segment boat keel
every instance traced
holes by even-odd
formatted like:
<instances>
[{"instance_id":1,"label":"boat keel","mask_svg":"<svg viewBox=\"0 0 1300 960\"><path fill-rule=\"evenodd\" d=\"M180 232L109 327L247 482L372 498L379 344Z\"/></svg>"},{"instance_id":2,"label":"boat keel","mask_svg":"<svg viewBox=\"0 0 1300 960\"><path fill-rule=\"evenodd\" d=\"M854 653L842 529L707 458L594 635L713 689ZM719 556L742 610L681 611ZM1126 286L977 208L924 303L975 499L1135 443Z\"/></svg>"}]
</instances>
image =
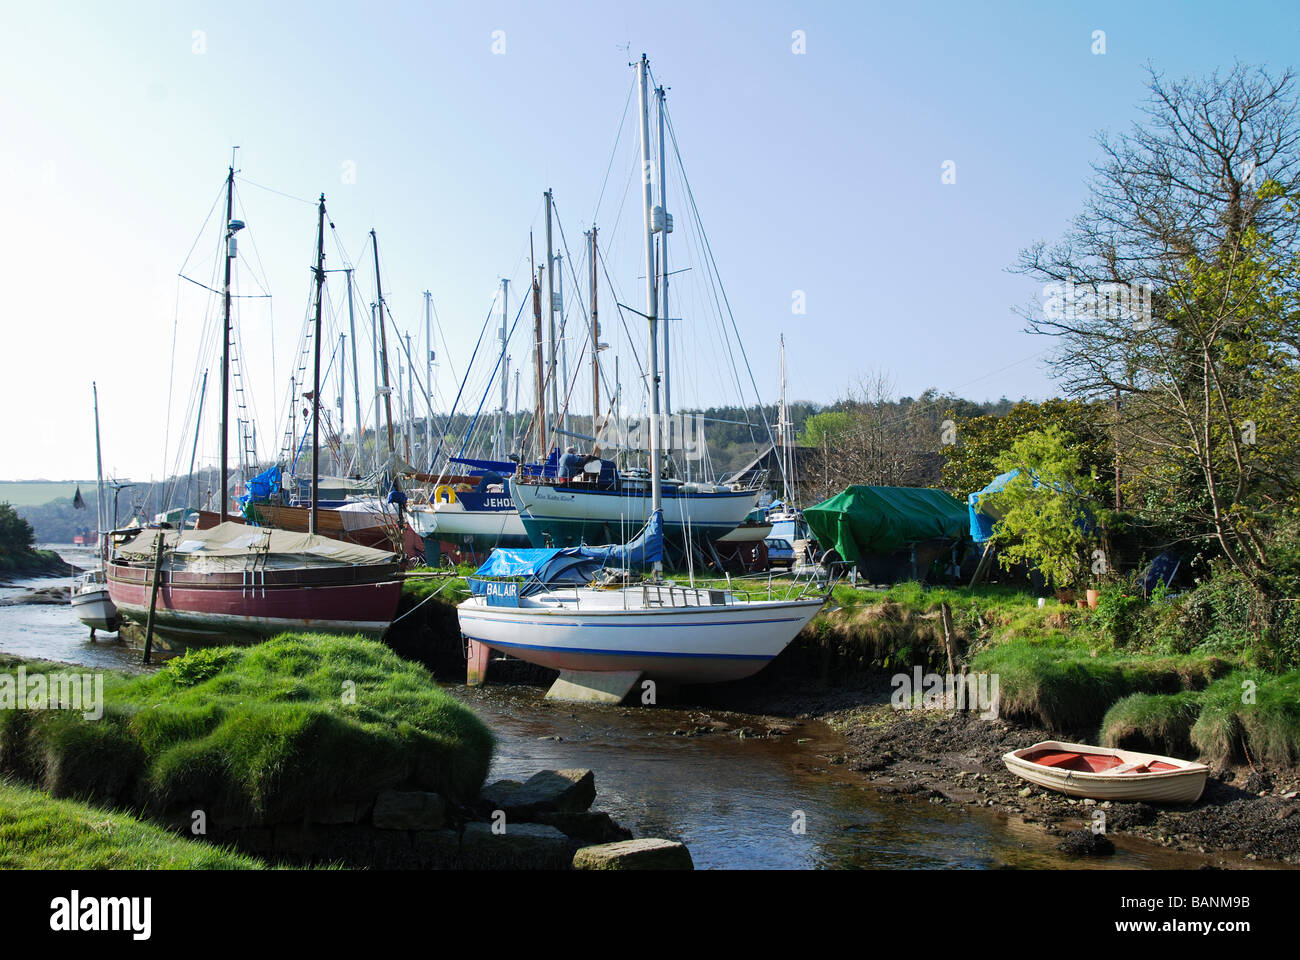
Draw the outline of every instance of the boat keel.
<instances>
[{"instance_id":1,"label":"boat keel","mask_svg":"<svg viewBox=\"0 0 1300 960\"><path fill-rule=\"evenodd\" d=\"M638 685L643 675L642 671L578 671L562 670L546 694L545 699L575 702L622 704Z\"/></svg>"}]
</instances>

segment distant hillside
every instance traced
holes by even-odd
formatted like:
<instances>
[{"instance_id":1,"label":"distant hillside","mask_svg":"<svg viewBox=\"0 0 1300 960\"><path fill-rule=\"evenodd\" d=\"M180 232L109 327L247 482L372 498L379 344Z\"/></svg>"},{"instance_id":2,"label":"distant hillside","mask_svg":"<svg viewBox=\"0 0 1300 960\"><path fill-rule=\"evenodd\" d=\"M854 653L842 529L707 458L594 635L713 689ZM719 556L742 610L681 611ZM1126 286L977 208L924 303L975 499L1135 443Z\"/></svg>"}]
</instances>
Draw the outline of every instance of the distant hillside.
<instances>
[{"instance_id":1,"label":"distant hillside","mask_svg":"<svg viewBox=\"0 0 1300 960\"><path fill-rule=\"evenodd\" d=\"M84 497L92 495L94 481L0 481L0 502L7 502L16 507L40 506L64 498L71 500L79 483Z\"/></svg>"}]
</instances>

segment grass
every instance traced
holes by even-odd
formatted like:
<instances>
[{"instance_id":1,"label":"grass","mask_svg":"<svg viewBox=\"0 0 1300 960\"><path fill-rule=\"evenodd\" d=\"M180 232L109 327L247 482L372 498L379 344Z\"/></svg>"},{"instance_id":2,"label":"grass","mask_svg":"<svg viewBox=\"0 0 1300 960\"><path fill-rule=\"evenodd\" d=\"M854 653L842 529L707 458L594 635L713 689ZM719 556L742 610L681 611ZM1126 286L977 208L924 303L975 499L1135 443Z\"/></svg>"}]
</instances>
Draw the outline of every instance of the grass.
<instances>
[{"instance_id":1,"label":"grass","mask_svg":"<svg viewBox=\"0 0 1300 960\"><path fill-rule=\"evenodd\" d=\"M269 823L297 820L334 803L372 797L381 789L404 786L438 792L454 801L475 796L487 773L493 747L491 732L467 709L437 687L426 669L404 660L379 643L355 637L287 633L255 647L218 648L191 653L152 675L105 674L105 715L97 722L68 711L0 711L0 770L43 787L56 797L75 797L138 810L171 819L201 809L218 822ZM27 671L67 669L64 665L27 663ZM0 670L12 672L17 663L0 658Z\"/></svg>"},{"instance_id":2,"label":"grass","mask_svg":"<svg viewBox=\"0 0 1300 960\"><path fill-rule=\"evenodd\" d=\"M1101 742L1104 746L1183 757L1193 755L1191 731L1200 713L1204 694L1200 691L1181 691L1173 694L1133 694L1118 701L1106 712L1101 725Z\"/></svg>"},{"instance_id":3,"label":"grass","mask_svg":"<svg viewBox=\"0 0 1300 960\"><path fill-rule=\"evenodd\" d=\"M1294 765L1300 758L1300 672L1272 675L1257 671L1236 671L1218 681L1205 692L1201 711L1191 731L1192 744L1205 756L1224 762L1259 762L1287 766Z\"/></svg>"},{"instance_id":4,"label":"grass","mask_svg":"<svg viewBox=\"0 0 1300 960\"><path fill-rule=\"evenodd\" d=\"M110 812L75 801L51 798L47 793L24 785L0 780L0 869L12 870L51 869L95 870L112 869L189 869L210 870L259 869L265 867L259 860L203 842L182 838L162 828L119 813Z\"/></svg>"}]
</instances>

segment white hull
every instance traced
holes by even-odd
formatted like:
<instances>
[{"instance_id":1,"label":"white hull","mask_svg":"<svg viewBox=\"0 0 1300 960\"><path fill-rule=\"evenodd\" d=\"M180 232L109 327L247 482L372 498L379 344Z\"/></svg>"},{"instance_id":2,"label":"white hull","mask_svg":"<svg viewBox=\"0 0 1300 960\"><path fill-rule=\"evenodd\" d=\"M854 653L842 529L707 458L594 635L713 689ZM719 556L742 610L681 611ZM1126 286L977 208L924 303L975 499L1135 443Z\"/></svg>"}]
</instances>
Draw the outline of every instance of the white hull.
<instances>
[{"instance_id":1,"label":"white hull","mask_svg":"<svg viewBox=\"0 0 1300 960\"><path fill-rule=\"evenodd\" d=\"M467 536L486 539L514 538L527 539L527 533L517 510L469 511L460 503L437 502L432 504L411 507L407 514L412 527L422 537L428 537L452 539Z\"/></svg>"},{"instance_id":2,"label":"white hull","mask_svg":"<svg viewBox=\"0 0 1300 960\"><path fill-rule=\"evenodd\" d=\"M520 514L529 524L545 530L559 543L568 531L586 533L584 529L603 526L624 531L629 538L647 522L654 509L648 480L634 486L626 480L622 491L599 490L579 484L536 484L517 482L511 484L511 490ZM708 485L692 490L693 485L665 485L662 507L665 530L679 537L686 530L718 539L735 530L754 509L760 494L757 490L734 490Z\"/></svg>"},{"instance_id":3,"label":"white hull","mask_svg":"<svg viewBox=\"0 0 1300 960\"><path fill-rule=\"evenodd\" d=\"M74 613L82 623L93 629L110 631L116 629L117 615L117 608L111 599L107 586L81 590L72 594L70 602Z\"/></svg>"},{"instance_id":4,"label":"white hull","mask_svg":"<svg viewBox=\"0 0 1300 960\"><path fill-rule=\"evenodd\" d=\"M1073 796L1104 800L1143 801L1165 803L1194 803L1203 791L1209 771L1204 764L1137 752L1053 741L1045 741L1024 749L1004 754L1003 761L1009 771L1035 784ZM1113 757L1121 761L1121 767L1095 772L1053 768L1024 758L1027 754L1052 750L1083 753ZM1154 762L1171 766L1175 769L1152 772L1133 772L1123 767L1143 766Z\"/></svg>"},{"instance_id":5,"label":"white hull","mask_svg":"<svg viewBox=\"0 0 1300 960\"><path fill-rule=\"evenodd\" d=\"M754 542L764 540L771 532L773 526L769 523L761 524L742 524L723 536L717 538L718 542L737 543Z\"/></svg>"},{"instance_id":6,"label":"white hull","mask_svg":"<svg viewBox=\"0 0 1300 960\"><path fill-rule=\"evenodd\" d=\"M606 590L588 588L560 589L523 598L519 607L489 606L484 597L473 597L459 604L461 633L499 651L552 669L578 671L639 671L652 678L683 683L715 682L739 679L757 673L789 644L822 605L822 599L763 602L736 601L724 592L663 585Z\"/></svg>"}]
</instances>

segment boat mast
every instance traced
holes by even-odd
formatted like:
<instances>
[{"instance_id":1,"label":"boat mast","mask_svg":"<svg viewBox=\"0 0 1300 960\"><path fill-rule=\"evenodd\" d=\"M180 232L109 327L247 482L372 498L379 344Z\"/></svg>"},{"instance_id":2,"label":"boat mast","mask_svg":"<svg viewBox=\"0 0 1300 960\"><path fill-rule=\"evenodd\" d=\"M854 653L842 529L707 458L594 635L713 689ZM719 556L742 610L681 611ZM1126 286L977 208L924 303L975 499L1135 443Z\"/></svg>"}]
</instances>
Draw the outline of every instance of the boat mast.
<instances>
[{"instance_id":1,"label":"boat mast","mask_svg":"<svg viewBox=\"0 0 1300 960\"><path fill-rule=\"evenodd\" d=\"M380 441L381 423L379 399L381 394L379 364L378 304L371 304L372 318L372 356L373 378L375 386L375 404L374 409L375 423L374 446L374 470L378 474L381 452Z\"/></svg>"},{"instance_id":2,"label":"boat mast","mask_svg":"<svg viewBox=\"0 0 1300 960\"><path fill-rule=\"evenodd\" d=\"M337 468L340 476L346 476L345 425L346 358L347 354L346 347L347 334L340 333L340 343L339 394L337 402L339 413L339 421L338 434L340 441L337 458Z\"/></svg>"},{"instance_id":3,"label":"boat mast","mask_svg":"<svg viewBox=\"0 0 1300 960\"><path fill-rule=\"evenodd\" d=\"M228 518L228 441L229 385L231 334L231 291L232 247L234 232L232 228L233 206L233 161L228 171L226 197L226 241L223 298L223 342L221 383L221 426L220 449L221 497L219 511L219 521L225 523Z\"/></svg>"},{"instance_id":4,"label":"boat mast","mask_svg":"<svg viewBox=\"0 0 1300 960\"><path fill-rule=\"evenodd\" d=\"M353 298L353 268L347 268L345 272L347 284L349 327L352 344L352 356L355 421L357 433L357 446L356 469L359 474L361 469L364 426L361 415L357 350Z\"/></svg>"},{"instance_id":5,"label":"boat mast","mask_svg":"<svg viewBox=\"0 0 1300 960\"><path fill-rule=\"evenodd\" d=\"M99 555L101 572L104 566L105 542L103 523L105 508L102 473L102 459L97 394L97 384L92 380L96 442L97 478L97 551Z\"/></svg>"},{"instance_id":6,"label":"boat mast","mask_svg":"<svg viewBox=\"0 0 1300 960\"><path fill-rule=\"evenodd\" d=\"M535 327L534 351L535 403L534 439L538 454L537 459L544 460L546 455L543 449L545 428L545 403L543 365L543 346L540 289L541 268L536 267L532 249L532 235L530 231L530 266L533 300L534 323Z\"/></svg>"},{"instance_id":7,"label":"boat mast","mask_svg":"<svg viewBox=\"0 0 1300 960\"><path fill-rule=\"evenodd\" d=\"M309 533L316 534L318 529L319 489L319 434L321 385L320 374L324 270L323 242L325 217L325 199L322 192L319 199L318 228L318 252L315 270L316 290L316 302L313 339L314 369L312 408L312 462L311 507L309 517Z\"/></svg>"},{"instance_id":8,"label":"boat mast","mask_svg":"<svg viewBox=\"0 0 1300 960\"><path fill-rule=\"evenodd\" d=\"M662 316L663 370L663 408L666 421L671 419L670 330L668 303L668 288L669 284L667 250L669 233L671 229L670 219L667 212L665 182L665 88L661 85L656 88L658 111L659 159L657 172L659 203L657 211L660 217L658 228L659 236L659 270L662 290L658 307ZM671 439L671 431L669 431L669 448Z\"/></svg>"},{"instance_id":9,"label":"boat mast","mask_svg":"<svg viewBox=\"0 0 1300 960\"><path fill-rule=\"evenodd\" d=\"M651 427L649 432L651 471L652 511L660 511L662 507L660 431L660 418L657 319L657 288L655 262L652 184L649 133L648 84L648 62L644 52L639 63L638 85L641 116L640 133L640 146L643 186L643 214L645 249L646 293L646 316L648 321L650 370ZM656 562L653 567L656 574L662 570L662 563Z\"/></svg>"},{"instance_id":10,"label":"boat mast","mask_svg":"<svg viewBox=\"0 0 1300 960\"><path fill-rule=\"evenodd\" d=\"M558 389L556 370L555 294L554 289L554 261L552 239L552 213L553 201L552 192L550 188L545 192L546 210L546 232L547 254L546 272L547 280L549 353L547 367L550 384L550 394L551 418L555 421L559 414ZM548 429L544 453L549 453L552 437ZM558 422L552 422L551 426L558 426Z\"/></svg>"},{"instance_id":11,"label":"boat mast","mask_svg":"<svg viewBox=\"0 0 1300 960\"><path fill-rule=\"evenodd\" d=\"M590 278L592 353L593 401L592 412L592 435L596 437L600 406L599 397L600 393L599 380L599 332L597 298L597 228L594 223L588 235L590 239Z\"/></svg>"},{"instance_id":12,"label":"boat mast","mask_svg":"<svg viewBox=\"0 0 1300 960\"><path fill-rule=\"evenodd\" d=\"M380 363L383 385L383 391L388 441L388 450L390 455L395 451L391 404L391 392L387 359L384 317L384 301L382 295L376 232L372 227L371 234L375 265L380 353Z\"/></svg>"},{"instance_id":13,"label":"boat mast","mask_svg":"<svg viewBox=\"0 0 1300 960\"><path fill-rule=\"evenodd\" d=\"M193 480L194 466L197 452L197 448L202 425L202 417L206 392L206 385L209 372L205 369L202 382L196 417L195 439L193 444L186 489L185 502L185 509L188 509L191 484ZM98 453L98 430L97 397L96 393L97 448Z\"/></svg>"},{"instance_id":14,"label":"boat mast","mask_svg":"<svg viewBox=\"0 0 1300 960\"><path fill-rule=\"evenodd\" d=\"M433 386L432 382L434 358L435 353L431 333L431 292L427 290L424 293L426 304L426 392L425 459L432 456L432 399Z\"/></svg>"},{"instance_id":15,"label":"boat mast","mask_svg":"<svg viewBox=\"0 0 1300 960\"><path fill-rule=\"evenodd\" d=\"M559 384L564 386L564 401L562 412L558 407L556 413L562 422L563 431L567 435L571 429L569 407L569 373L567 363L567 337L565 332L566 322L564 309L563 286L563 255L556 253L555 262L562 265L558 268L559 280L559 288L556 295L556 302L560 316L560 323L558 347L560 360L560 373Z\"/></svg>"},{"instance_id":16,"label":"boat mast","mask_svg":"<svg viewBox=\"0 0 1300 960\"><path fill-rule=\"evenodd\" d=\"M413 385L415 377L411 351L411 334L405 334L407 367L407 415L406 444L406 458L409 464L411 461L414 440L414 402Z\"/></svg>"},{"instance_id":17,"label":"boat mast","mask_svg":"<svg viewBox=\"0 0 1300 960\"><path fill-rule=\"evenodd\" d=\"M506 420L508 405L508 373L507 364L508 360L506 355L508 334L507 323L508 285L510 281L506 278L502 278L502 312L500 365L501 369L501 407L498 431L497 453L499 459L504 460L506 455Z\"/></svg>"},{"instance_id":18,"label":"boat mast","mask_svg":"<svg viewBox=\"0 0 1300 960\"><path fill-rule=\"evenodd\" d=\"M788 462L789 433L787 429L788 413L786 397L786 367L784 337L782 332L780 339L781 393L778 432L779 441L781 445L780 464L784 496L787 504L787 509L792 509L790 485L790 475Z\"/></svg>"}]
</instances>

